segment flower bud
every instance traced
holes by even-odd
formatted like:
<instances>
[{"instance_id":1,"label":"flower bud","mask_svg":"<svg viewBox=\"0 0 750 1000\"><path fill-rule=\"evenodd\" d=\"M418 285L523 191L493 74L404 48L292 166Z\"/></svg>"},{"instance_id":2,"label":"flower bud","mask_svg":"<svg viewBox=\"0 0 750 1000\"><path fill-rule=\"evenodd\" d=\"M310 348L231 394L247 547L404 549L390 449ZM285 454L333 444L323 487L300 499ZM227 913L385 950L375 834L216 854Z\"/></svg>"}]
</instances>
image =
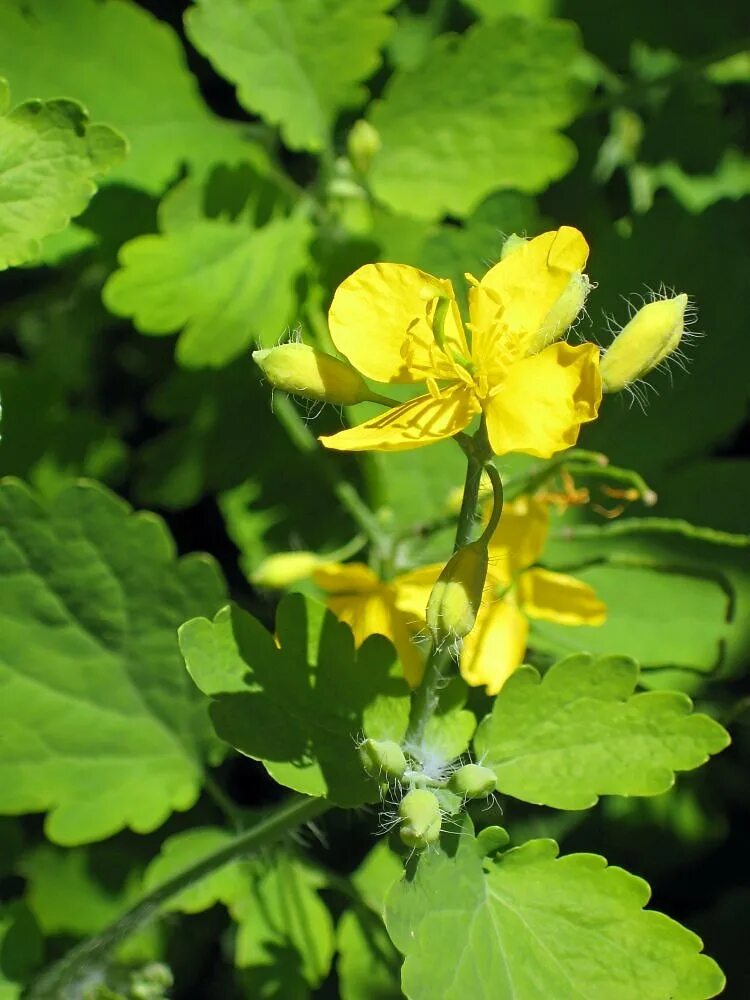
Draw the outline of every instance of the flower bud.
<instances>
[{"instance_id":1,"label":"flower bud","mask_svg":"<svg viewBox=\"0 0 750 1000\"><path fill-rule=\"evenodd\" d=\"M526 238L514 233L508 236L505 240L501 252L501 259L504 259L528 242Z\"/></svg>"},{"instance_id":2,"label":"flower bud","mask_svg":"<svg viewBox=\"0 0 750 1000\"><path fill-rule=\"evenodd\" d=\"M467 799L485 798L493 792L496 786L496 774L488 768L475 763L461 766L451 777L449 783L449 789Z\"/></svg>"},{"instance_id":3,"label":"flower bud","mask_svg":"<svg viewBox=\"0 0 750 1000\"><path fill-rule=\"evenodd\" d=\"M312 399L336 404L349 405L372 399L373 394L359 373L349 364L302 343L287 343L277 347L253 352L253 359L272 385L286 392Z\"/></svg>"},{"instance_id":4,"label":"flower bud","mask_svg":"<svg viewBox=\"0 0 750 1000\"><path fill-rule=\"evenodd\" d=\"M309 578L313 572L324 560L314 553L305 551L292 552L275 554L262 561L252 575L252 582L258 586L278 590L282 590L302 580Z\"/></svg>"},{"instance_id":5,"label":"flower bud","mask_svg":"<svg viewBox=\"0 0 750 1000\"><path fill-rule=\"evenodd\" d=\"M480 539L458 550L446 564L432 590L427 604L426 619L436 644L465 637L473 628L481 602L488 568L488 552L486 543Z\"/></svg>"},{"instance_id":6,"label":"flower bud","mask_svg":"<svg viewBox=\"0 0 750 1000\"><path fill-rule=\"evenodd\" d=\"M688 300L687 295L681 294L672 298L656 300L643 306L622 330L605 353L600 363L600 371L605 392L617 392L641 378L655 367L678 347L684 330L684 318Z\"/></svg>"},{"instance_id":7,"label":"flower bud","mask_svg":"<svg viewBox=\"0 0 750 1000\"><path fill-rule=\"evenodd\" d=\"M370 123L363 119L359 119L354 124L347 137L347 149L351 162L360 173L366 173L374 157L379 151L382 144L379 133Z\"/></svg>"},{"instance_id":8,"label":"flower bud","mask_svg":"<svg viewBox=\"0 0 750 1000\"><path fill-rule=\"evenodd\" d=\"M438 799L431 791L424 789L414 789L406 794L399 805L399 815L402 821L399 832L402 841L406 846L421 850L434 843L439 839L442 819Z\"/></svg>"},{"instance_id":9,"label":"flower bud","mask_svg":"<svg viewBox=\"0 0 750 1000\"><path fill-rule=\"evenodd\" d=\"M366 738L359 748L360 758L363 768L368 775L375 778L385 777L398 779L403 776L407 766L406 758L400 746L392 740L380 741Z\"/></svg>"},{"instance_id":10,"label":"flower bud","mask_svg":"<svg viewBox=\"0 0 750 1000\"><path fill-rule=\"evenodd\" d=\"M542 324L531 341L528 353L532 354L537 353L564 336L583 308L591 286L588 276L580 272L572 272L567 285L547 314Z\"/></svg>"}]
</instances>

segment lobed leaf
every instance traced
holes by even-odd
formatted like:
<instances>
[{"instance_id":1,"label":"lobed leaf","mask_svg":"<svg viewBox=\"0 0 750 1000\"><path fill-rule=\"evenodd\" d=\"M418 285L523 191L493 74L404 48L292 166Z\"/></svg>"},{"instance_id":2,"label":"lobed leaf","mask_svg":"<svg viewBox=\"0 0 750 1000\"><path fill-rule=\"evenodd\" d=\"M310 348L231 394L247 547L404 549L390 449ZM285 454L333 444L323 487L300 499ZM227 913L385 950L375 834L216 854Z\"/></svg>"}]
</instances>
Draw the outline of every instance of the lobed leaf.
<instances>
[{"instance_id":1,"label":"lobed leaf","mask_svg":"<svg viewBox=\"0 0 750 1000\"><path fill-rule=\"evenodd\" d=\"M161 335L182 331L176 350L177 360L186 368L223 367L255 341L275 344L290 320L295 300L294 282L308 263L307 247L313 233L305 211L271 219L254 228L245 218L207 217L197 210L199 198L192 185L188 185L186 198L172 194L162 204L159 234L140 236L123 245L119 255L120 269L111 276L102 292L106 306L117 315L130 317L141 333Z\"/></svg>"},{"instance_id":2,"label":"lobed leaf","mask_svg":"<svg viewBox=\"0 0 750 1000\"><path fill-rule=\"evenodd\" d=\"M0 101L0 270L39 259L42 239L65 229L71 218L83 212L96 190L96 180L124 158L127 145L122 137L106 125L90 124L87 113L81 105L69 100L27 101L8 111L9 95L6 83L1 80Z\"/></svg>"},{"instance_id":3,"label":"lobed leaf","mask_svg":"<svg viewBox=\"0 0 750 1000\"><path fill-rule=\"evenodd\" d=\"M247 129L214 116L207 108L186 65L185 56L177 36L170 27L130 0L68 0L64 3L50 3L46 0L0 3L0 66L11 82L17 100L52 99L70 95L81 101L95 119L106 121L126 135L130 149L128 158L110 174L110 180L116 179L158 195L176 175L183 162L202 170L211 164L245 157Z\"/></svg>"},{"instance_id":4,"label":"lobed leaf","mask_svg":"<svg viewBox=\"0 0 750 1000\"><path fill-rule=\"evenodd\" d=\"M393 888L386 903L386 924L393 940L405 956L401 984L409 1000L426 1000L435 996L450 1000L471 996L483 1000L538 1000L541 996L582 1000L631 1000L635 995L650 1000L706 1000L720 992L725 980L716 963L701 953L702 943L697 936L661 913L643 909L650 896L649 886L642 880L590 853L558 857L558 845L552 840L533 840L483 863L470 835L465 835L452 858L440 852L419 858L416 872Z\"/></svg>"},{"instance_id":5,"label":"lobed leaf","mask_svg":"<svg viewBox=\"0 0 750 1000\"><path fill-rule=\"evenodd\" d=\"M496 772L500 792L526 801L561 809L585 809L595 804L600 795L659 795L674 783L674 772L694 769L727 746L729 738L724 728L706 715L691 712L692 704L686 695L674 692L650 692L633 694L639 674L636 662L623 657L596 657L580 654L567 657L549 669L542 679L532 667L523 667L511 676L495 700L492 713L481 722L474 741L477 758Z\"/></svg>"},{"instance_id":6,"label":"lobed leaf","mask_svg":"<svg viewBox=\"0 0 750 1000\"><path fill-rule=\"evenodd\" d=\"M552 20L533 21L506 18L490 23L478 23L461 36L441 36L433 42L429 56L415 69L395 72L369 119L381 137L382 148L373 161L371 178L375 195L394 210L426 220L446 214L466 217L489 192L508 187L533 194L566 172L575 160L575 147L558 131L572 121L581 106L584 89L575 77L575 67L583 52L574 24Z\"/></svg>"},{"instance_id":7,"label":"lobed leaf","mask_svg":"<svg viewBox=\"0 0 750 1000\"><path fill-rule=\"evenodd\" d=\"M223 600L223 585L213 561L199 554L177 560L172 539L160 519L150 514L134 514L126 504L96 484L84 483L66 489L46 508L17 480L4 480L0 486L0 686L0 811L12 814L47 811L46 836L60 844L75 844L104 838L127 826L139 832L154 830L175 809L189 809L199 794L203 757L214 741L205 711L184 674L176 639L176 627L193 613L214 610Z\"/></svg>"},{"instance_id":8,"label":"lobed leaf","mask_svg":"<svg viewBox=\"0 0 750 1000\"><path fill-rule=\"evenodd\" d=\"M351 631L317 603L294 593L283 599L277 612L276 640L250 615L235 606L220 610L213 622L201 618L186 623L180 631L180 643L189 673L202 692L212 697L211 716L218 736L246 755L259 759L277 782L305 794L325 796L340 805L355 806L373 799L374 784L364 775L354 744L361 733L377 738L401 738L406 722L408 699L406 684L394 673L395 651L382 637L372 637L355 653Z\"/></svg>"},{"instance_id":9,"label":"lobed leaf","mask_svg":"<svg viewBox=\"0 0 750 1000\"><path fill-rule=\"evenodd\" d=\"M379 51L394 26L392 20L384 14L396 0L350 0L343 4L335 0L297 0L292 5L281 0L256 0L251 4L236 0L198 0L185 14L185 27L193 44L213 63L217 71L237 85L239 100L247 109L264 117L270 124L279 125L285 142L291 148L319 152L330 146L332 125L338 110L363 103L368 92L359 84L376 70L380 61Z\"/></svg>"}]
</instances>

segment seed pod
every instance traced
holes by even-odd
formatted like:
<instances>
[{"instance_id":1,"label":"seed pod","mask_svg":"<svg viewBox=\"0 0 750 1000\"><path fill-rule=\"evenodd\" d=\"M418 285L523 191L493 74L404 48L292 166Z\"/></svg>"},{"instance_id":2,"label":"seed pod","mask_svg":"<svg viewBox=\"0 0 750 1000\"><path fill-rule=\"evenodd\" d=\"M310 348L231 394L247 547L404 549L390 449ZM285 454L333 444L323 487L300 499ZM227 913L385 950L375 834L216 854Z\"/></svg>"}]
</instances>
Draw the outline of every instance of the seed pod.
<instances>
[{"instance_id":1,"label":"seed pod","mask_svg":"<svg viewBox=\"0 0 750 1000\"><path fill-rule=\"evenodd\" d=\"M373 399L373 394L359 373L349 364L301 343L287 343L274 348L252 352L253 359L273 386L289 393L311 399L335 404L350 405L367 400Z\"/></svg>"},{"instance_id":2,"label":"seed pod","mask_svg":"<svg viewBox=\"0 0 750 1000\"><path fill-rule=\"evenodd\" d=\"M643 306L622 330L605 353L599 365L605 392L617 392L641 378L655 367L678 347L684 331L684 318L688 300L687 295L681 294L672 298L656 300Z\"/></svg>"},{"instance_id":3,"label":"seed pod","mask_svg":"<svg viewBox=\"0 0 750 1000\"><path fill-rule=\"evenodd\" d=\"M452 775L449 781L449 788L457 794L468 799L476 799L486 797L492 793L496 786L496 774L488 768L475 763L471 763L460 768Z\"/></svg>"},{"instance_id":4,"label":"seed pod","mask_svg":"<svg viewBox=\"0 0 750 1000\"><path fill-rule=\"evenodd\" d=\"M445 566L432 590L428 601L426 613L427 623L437 644L465 637L473 628L480 606L488 568L488 550L485 542L480 539L458 550Z\"/></svg>"},{"instance_id":5,"label":"seed pod","mask_svg":"<svg viewBox=\"0 0 750 1000\"><path fill-rule=\"evenodd\" d=\"M392 740L380 741L366 738L359 748L359 753L363 768L368 775L377 778L384 777L399 779L403 776L407 766L406 758L400 746Z\"/></svg>"},{"instance_id":6,"label":"seed pod","mask_svg":"<svg viewBox=\"0 0 750 1000\"><path fill-rule=\"evenodd\" d=\"M258 586L273 589L284 589L303 579L310 577L314 571L324 560L314 553L305 551L292 552L275 554L262 561L252 575L252 582Z\"/></svg>"},{"instance_id":7,"label":"seed pod","mask_svg":"<svg viewBox=\"0 0 750 1000\"><path fill-rule=\"evenodd\" d=\"M414 789L406 794L399 805L399 814L402 820L399 832L402 841L406 846L420 850L436 842L439 838L442 819L438 799L431 791L424 789Z\"/></svg>"}]
</instances>

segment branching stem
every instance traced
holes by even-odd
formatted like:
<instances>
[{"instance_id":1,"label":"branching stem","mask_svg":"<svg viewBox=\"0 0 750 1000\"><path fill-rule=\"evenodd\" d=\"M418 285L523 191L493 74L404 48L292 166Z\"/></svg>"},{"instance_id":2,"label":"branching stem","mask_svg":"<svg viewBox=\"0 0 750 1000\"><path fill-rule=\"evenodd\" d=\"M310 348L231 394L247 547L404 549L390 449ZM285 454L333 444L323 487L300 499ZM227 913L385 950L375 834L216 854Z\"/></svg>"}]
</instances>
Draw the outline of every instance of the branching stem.
<instances>
[{"instance_id":1,"label":"branching stem","mask_svg":"<svg viewBox=\"0 0 750 1000\"><path fill-rule=\"evenodd\" d=\"M332 804L323 798L294 797L251 828L239 834L229 843L185 869L150 892L119 918L99 933L78 944L61 959L41 974L26 995L27 1000L66 1000L67 995L74 996L75 986L105 964L114 949L122 940L154 917L164 903L194 883L232 861L259 850L332 808Z\"/></svg>"}]
</instances>

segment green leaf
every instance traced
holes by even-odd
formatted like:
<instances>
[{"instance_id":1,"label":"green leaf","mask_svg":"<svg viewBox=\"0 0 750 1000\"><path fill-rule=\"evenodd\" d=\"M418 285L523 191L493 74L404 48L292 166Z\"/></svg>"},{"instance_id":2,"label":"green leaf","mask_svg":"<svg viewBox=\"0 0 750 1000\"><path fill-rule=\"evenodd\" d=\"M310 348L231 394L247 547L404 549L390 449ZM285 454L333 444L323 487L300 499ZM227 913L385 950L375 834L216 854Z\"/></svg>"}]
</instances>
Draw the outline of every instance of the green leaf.
<instances>
[{"instance_id":1,"label":"green leaf","mask_svg":"<svg viewBox=\"0 0 750 1000\"><path fill-rule=\"evenodd\" d=\"M43 955L43 942L34 918L24 903L14 902L0 906L0 1000L20 1000L22 993L22 986L41 963Z\"/></svg>"},{"instance_id":2,"label":"green leaf","mask_svg":"<svg viewBox=\"0 0 750 1000\"><path fill-rule=\"evenodd\" d=\"M126 894L123 886L105 886L91 871L89 852L85 849L69 849L64 851L42 843L23 858L19 871L27 880L25 900L44 935L71 934L81 937L96 932L119 916L129 900L135 902L133 890L139 881L137 869L131 869L130 892Z\"/></svg>"},{"instance_id":3,"label":"green leaf","mask_svg":"<svg viewBox=\"0 0 750 1000\"><path fill-rule=\"evenodd\" d=\"M399 960L381 919L371 912L362 908L353 908L344 912L339 922L337 930L337 946L339 954L337 968L341 1000L399 1000L402 996L399 983Z\"/></svg>"},{"instance_id":4,"label":"green leaf","mask_svg":"<svg viewBox=\"0 0 750 1000\"><path fill-rule=\"evenodd\" d=\"M541 18L549 16L557 5L555 0L464 0L467 6L473 10L477 15L487 20L496 20L501 17L514 16L519 16L531 18Z\"/></svg>"},{"instance_id":5,"label":"green leaf","mask_svg":"<svg viewBox=\"0 0 750 1000\"><path fill-rule=\"evenodd\" d=\"M682 580L688 578L691 586L684 588L686 596L693 592L696 571L730 598L718 637L722 640L721 659L717 669L724 675L744 672L750 652L750 635L746 626L750 610L750 537L693 526L684 521L650 517L641 519L627 518L604 525L586 525L573 528L569 538L564 531L548 542L544 555L545 563L556 569L598 563L605 566L609 560L669 567L668 579L680 581L680 601L666 602L666 588L661 588L661 623L646 617L651 608L643 601L637 622L631 617L631 631L644 629L644 637L650 645L659 642L658 627L670 634L677 650L683 640L678 630L670 630L672 615L679 617L683 591ZM686 490L672 498L674 511L685 508L701 521L727 527L743 523L741 503L733 496L732 467L726 470L710 468L705 470L713 486L702 503L691 497L690 481L684 483ZM706 627L703 638L695 640L700 627L688 622L679 622L693 637L693 648L683 662L691 663L692 672L679 679L673 669L644 671L641 680L644 685L655 685L665 673L668 685L702 680L695 668L711 669L716 657L705 658L714 640L716 620L704 619L704 607L691 603L691 612ZM617 617L619 602L633 597L626 592L617 594L618 603L609 610ZM715 496L729 494L727 503L714 507ZM704 659L697 659L695 653L702 650ZM585 572L575 569L574 574L585 576ZM675 662L667 658L666 667Z\"/></svg>"},{"instance_id":6,"label":"green leaf","mask_svg":"<svg viewBox=\"0 0 750 1000\"><path fill-rule=\"evenodd\" d=\"M396 0L350 0L343 4L335 0L297 0L292 5L280 0L256 0L251 4L236 0L200 0L185 13L186 32L195 46L212 62L217 71L237 85L239 101L249 110L280 127L285 143L291 148L318 152L329 146L331 127L339 110L364 103L368 93L359 83L373 73L380 63L379 50L394 27L391 19L384 14Z\"/></svg>"},{"instance_id":7,"label":"green leaf","mask_svg":"<svg viewBox=\"0 0 750 1000\"><path fill-rule=\"evenodd\" d=\"M277 342L294 314L294 281L309 261L307 248L313 231L304 208L284 217L273 217L256 226L261 207L249 201L246 211L251 218L204 215L201 192L189 181L162 202L159 215L160 233L138 237L122 246L119 256L120 269L111 276L102 292L106 306L117 315L131 317L139 332L159 336L183 330L176 349L177 362L188 368L223 367L255 341L268 344Z\"/></svg>"},{"instance_id":8,"label":"green leaf","mask_svg":"<svg viewBox=\"0 0 750 1000\"><path fill-rule=\"evenodd\" d=\"M130 0L67 0L63 5L40 0L25 0L23 4L13 2L0 4L0 67L12 83L15 99L74 97L84 104L93 118L109 123L128 137L130 155L109 177L158 194L174 178L183 162L202 169L215 162L242 158L247 145L242 135L248 128L215 117L208 111L186 66L183 50L173 30Z\"/></svg>"},{"instance_id":9,"label":"green leaf","mask_svg":"<svg viewBox=\"0 0 750 1000\"><path fill-rule=\"evenodd\" d=\"M141 833L157 828L173 809L188 809L196 800L201 782L201 757L213 738L204 709L183 672L176 640L176 628L188 616L215 609L223 601L223 587L213 560L196 554L177 561L173 542L160 519L150 514L136 514L122 501L97 485L82 483L64 491L46 508L19 482L7 479L0 487L0 614L4 620L0 648L0 732L0 811L11 814L47 811L46 836L64 845L104 838L127 826Z\"/></svg>"},{"instance_id":10,"label":"green leaf","mask_svg":"<svg viewBox=\"0 0 750 1000\"><path fill-rule=\"evenodd\" d=\"M235 943L235 962L239 968L266 969L273 980L283 978L283 969L279 968L279 958L293 953L291 965L298 964L303 977L312 986L318 985L327 975L333 958L334 934L331 916L316 891L325 886L325 878L314 867L284 851L276 851L270 856L235 861L204 877L172 898L167 905L168 910L194 914L222 902L238 925ZM189 830L169 838L147 870L143 887L148 892L233 839L224 829L206 827Z\"/></svg>"},{"instance_id":11,"label":"green leaf","mask_svg":"<svg viewBox=\"0 0 750 1000\"><path fill-rule=\"evenodd\" d=\"M407 685L394 672L394 650L381 636L370 637L356 653L350 629L315 602L293 594L283 599L277 613L276 636L281 648L257 620L237 607L222 609L212 623L204 618L188 622L180 629L180 644L191 676L201 690L214 698L210 713L218 736L241 752L262 761L274 780L304 794L325 796L340 805L352 806L373 800L374 785L363 773L354 744L362 733L375 738L393 738L391 712L383 713L384 701L406 706ZM396 719L404 720L406 712L396 709Z\"/></svg>"},{"instance_id":12,"label":"green leaf","mask_svg":"<svg viewBox=\"0 0 750 1000\"><path fill-rule=\"evenodd\" d=\"M124 158L126 147L124 139L106 125L91 124L83 106L69 100L27 101L8 111L9 93L4 81L0 94L0 270L39 259L42 239L65 229L71 218L84 210L96 190L95 180Z\"/></svg>"},{"instance_id":13,"label":"green leaf","mask_svg":"<svg viewBox=\"0 0 750 1000\"><path fill-rule=\"evenodd\" d=\"M415 70L396 72L369 118L381 136L382 148L373 161L371 179L375 195L396 211L428 220L446 214L465 216L490 192L505 187L534 193L567 171L575 159L575 147L557 131L571 122L581 106L582 86L575 81L575 65L582 52L575 26L565 22L504 19L494 23L478 23L462 36L440 36L433 44L429 57Z\"/></svg>"},{"instance_id":14,"label":"green leaf","mask_svg":"<svg viewBox=\"0 0 750 1000\"><path fill-rule=\"evenodd\" d=\"M468 995L479 1000L537 1000L542 997L584 1000L631 1000L636 996L654 1000L707 1000L721 991L725 979L713 960L700 953L701 939L661 913L643 909L651 894L647 883L593 854L574 854L559 858L555 841L533 840L483 864L468 835L452 858L442 854L420 857L415 877L401 881L392 891L387 902L386 923L392 938L405 955L401 986L409 1000L461 1000Z\"/></svg>"},{"instance_id":15,"label":"green leaf","mask_svg":"<svg viewBox=\"0 0 750 1000\"><path fill-rule=\"evenodd\" d=\"M665 161L654 166L644 165L643 169L652 193L661 188L667 189L690 213L699 214L715 202L725 198L737 201L750 193L750 158L733 149L727 149L713 173L701 174L688 173L676 161Z\"/></svg>"},{"instance_id":16,"label":"green leaf","mask_svg":"<svg viewBox=\"0 0 750 1000\"><path fill-rule=\"evenodd\" d=\"M522 800L561 809L584 809L596 804L599 795L658 795L673 785L675 771L693 770L729 744L729 736L719 724L706 715L691 713L692 704L686 695L674 692L633 693L639 676L636 662L622 657L594 657L582 653L565 658L550 669L542 679L532 667L523 667L511 676L495 700L492 713L481 722L474 741L477 758L497 773L499 791Z\"/></svg>"},{"instance_id":17,"label":"green leaf","mask_svg":"<svg viewBox=\"0 0 750 1000\"><path fill-rule=\"evenodd\" d=\"M574 576L591 586L607 606L607 620L600 626L578 626L573 628L542 621L533 623L532 645L553 650L558 655L583 648L591 652L604 654L614 649L639 661L644 669L667 665L709 672L719 664L729 605L728 597L720 582L703 575L706 569L696 564L694 574L666 565L639 565L637 560L619 560L614 555L608 563L573 569Z\"/></svg>"}]
</instances>

